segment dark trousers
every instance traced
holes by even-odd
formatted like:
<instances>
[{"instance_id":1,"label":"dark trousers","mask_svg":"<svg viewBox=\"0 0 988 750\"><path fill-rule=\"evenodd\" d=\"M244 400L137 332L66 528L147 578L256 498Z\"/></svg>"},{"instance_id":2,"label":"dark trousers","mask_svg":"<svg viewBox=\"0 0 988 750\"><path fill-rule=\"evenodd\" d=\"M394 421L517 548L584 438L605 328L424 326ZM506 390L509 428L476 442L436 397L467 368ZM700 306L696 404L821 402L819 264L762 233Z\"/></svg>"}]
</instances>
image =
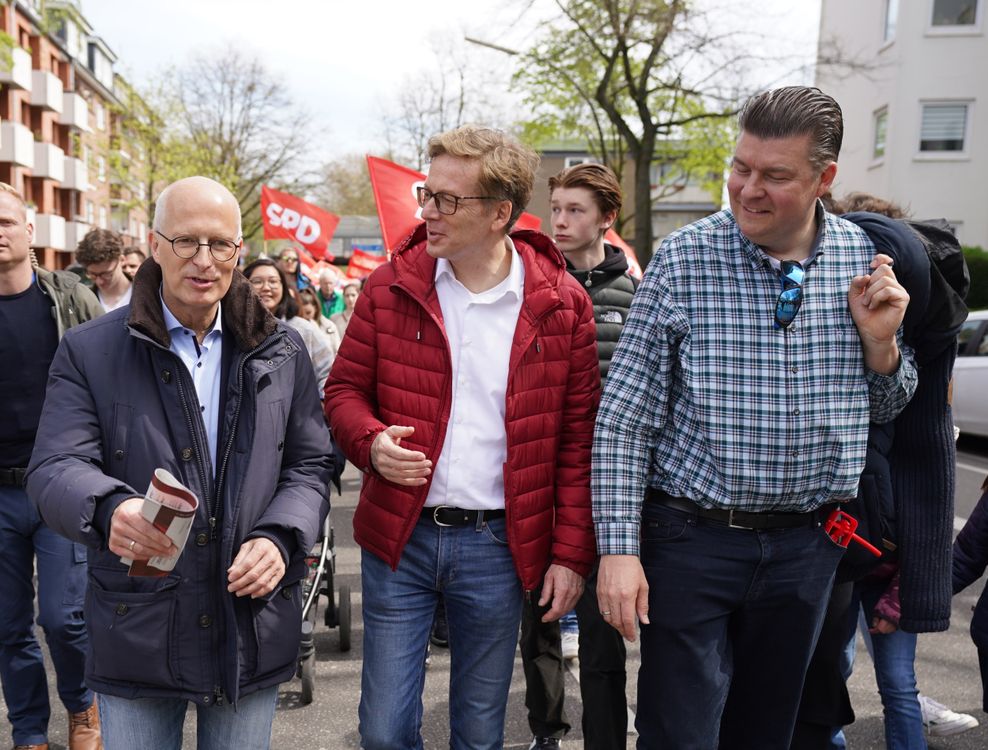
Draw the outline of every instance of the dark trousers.
<instances>
[{"instance_id":1,"label":"dark trousers","mask_svg":"<svg viewBox=\"0 0 988 750\"><path fill-rule=\"evenodd\" d=\"M576 609L580 630L579 661L580 687L583 711L581 724L585 750L625 750L627 741L626 650L620 634L604 621L599 611L596 594L597 568L595 564ZM540 623L545 608L540 609L534 605L525 608L522 626L521 652L526 680L526 703L529 725L534 736L561 737L571 728L563 712L564 674L558 622Z\"/></svg>"},{"instance_id":2,"label":"dark trousers","mask_svg":"<svg viewBox=\"0 0 988 750\"><path fill-rule=\"evenodd\" d=\"M637 722L639 750L689 750L734 749L785 750L789 747L805 673L819 632L838 561L844 552L817 526L759 531L736 529L699 518L693 514L645 502L642 521L642 560L649 587L649 625L641 626L641 660Z\"/></svg>"},{"instance_id":3,"label":"dark trousers","mask_svg":"<svg viewBox=\"0 0 988 750\"><path fill-rule=\"evenodd\" d=\"M850 612L854 590L854 582L846 582L834 586L827 608L821 632L806 676L794 735L790 746L791 750L829 750L832 746L831 738L836 728L851 724L855 719L848 692L842 661L848 638L848 620L856 625L856 612Z\"/></svg>"},{"instance_id":4,"label":"dark trousers","mask_svg":"<svg viewBox=\"0 0 988 750\"><path fill-rule=\"evenodd\" d=\"M93 696L84 685L85 657L88 643L82 612L87 570L84 548L63 538L44 525L22 488L0 485L0 645L0 678L13 732L14 744L42 744L47 741L47 727L50 714L48 688L41 649L34 633L35 593L33 582L36 558L38 583L38 623L44 631L56 672L59 696L70 713L80 712L92 705Z\"/></svg>"}]
</instances>

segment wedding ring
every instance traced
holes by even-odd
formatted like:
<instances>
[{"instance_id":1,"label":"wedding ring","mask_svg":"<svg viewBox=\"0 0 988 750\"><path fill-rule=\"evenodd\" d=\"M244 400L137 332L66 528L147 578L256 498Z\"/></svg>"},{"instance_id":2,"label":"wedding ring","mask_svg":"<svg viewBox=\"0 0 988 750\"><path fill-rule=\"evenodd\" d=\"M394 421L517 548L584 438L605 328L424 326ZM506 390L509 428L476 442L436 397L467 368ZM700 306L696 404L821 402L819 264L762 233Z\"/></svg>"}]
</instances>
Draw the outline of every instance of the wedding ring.
<instances>
[{"instance_id":1,"label":"wedding ring","mask_svg":"<svg viewBox=\"0 0 988 750\"><path fill-rule=\"evenodd\" d=\"M136 544L136 540L131 540L130 545L129 543L128 550L133 551Z\"/></svg>"},{"instance_id":2,"label":"wedding ring","mask_svg":"<svg viewBox=\"0 0 988 750\"><path fill-rule=\"evenodd\" d=\"M604 616L609 616L611 613L611 611L603 611L600 613Z\"/></svg>"}]
</instances>

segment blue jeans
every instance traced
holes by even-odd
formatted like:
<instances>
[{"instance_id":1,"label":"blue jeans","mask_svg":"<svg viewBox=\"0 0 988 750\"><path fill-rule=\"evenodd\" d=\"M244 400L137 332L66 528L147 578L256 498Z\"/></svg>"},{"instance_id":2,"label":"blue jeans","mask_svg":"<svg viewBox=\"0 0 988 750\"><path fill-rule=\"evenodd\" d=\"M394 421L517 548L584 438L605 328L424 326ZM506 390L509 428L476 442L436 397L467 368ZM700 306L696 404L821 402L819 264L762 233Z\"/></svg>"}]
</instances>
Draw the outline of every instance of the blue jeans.
<instances>
[{"instance_id":1,"label":"blue jeans","mask_svg":"<svg viewBox=\"0 0 988 750\"><path fill-rule=\"evenodd\" d=\"M641 660L637 722L639 750L662 748L758 748L762 750L788 750L806 671L820 629L838 561L844 552L817 526L760 531L736 529L702 519L695 515L646 501L642 515L642 562L649 585L649 625L641 625Z\"/></svg>"},{"instance_id":2,"label":"blue jeans","mask_svg":"<svg viewBox=\"0 0 988 750\"><path fill-rule=\"evenodd\" d=\"M425 655L439 593L444 597L447 615L451 663L450 686L450 747L456 750L493 750L503 746L504 721L521 616L522 590L508 547L504 519L496 519L478 526L438 527L428 520L419 520L405 548L396 571L370 552L362 552L363 615L364 627L362 689L359 711L360 746L368 750L421 750L422 692L425 676Z\"/></svg>"},{"instance_id":3,"label":"blue jeans","mask_svg":"<svg viewBox=\"0 0 988 750\"><path fill-rule=\"evenodd\" d=\"M183 738L183 725L189 702L180 698L145 698L131 699L99 694L98 698L102 737L105 750L134 750L138 748L153 748L157 750L181 750ZM271 731L276 705L278 686L273 686L250 694L240 700L236 708L231 704L208 706L197 705L197 750L266 750L270 747Z\"/></svg>"},{"instance_id":4,"label":"blue jeans","mask_svg":"<svg viewBox=\"0 0 988 750\"><path fill-rule=\"evenodd\" d=\"M82 613L86 582L86 549L58 535L44 524L22 488L0 485L0 644L0 678L12 728L14 744L42 744L46 742L50 709L46 673L41 649L34 632L35 592L33 581L36 561L38 582L38 623L44 631L55 670L59 697L70 713L84 711L92 705L93 695L84 685L85 661L88 642Z\"/></svg>"},{"instance_id":5,"label":"blue jeans","mask_svg":"<svg viewBox=\"0 0 988 750\"><path fill-rule=\"evenodd\" d=\"M889 634L869 634L864 624L871 625L873 609L886 587L886 582L862 582L855 589L860 595L863 636L874 664L876 681L883 704L886 747L890 750L923 750L927 747L919 704L914 666L917 640L917 635L899 630ZM854 613L860 609L855 605Z\"/></svg>"},{"instance_id":6,"label":"blue jeans","mask_svg":"<svg viewBox=\"0 0 988 750\"><path fill-rule=\"evenodd\" d=\"M575 609L562 616L559 621L560 631L563 634L568 633L579 634L579 623Z\"/></svg>"}]
</instances>

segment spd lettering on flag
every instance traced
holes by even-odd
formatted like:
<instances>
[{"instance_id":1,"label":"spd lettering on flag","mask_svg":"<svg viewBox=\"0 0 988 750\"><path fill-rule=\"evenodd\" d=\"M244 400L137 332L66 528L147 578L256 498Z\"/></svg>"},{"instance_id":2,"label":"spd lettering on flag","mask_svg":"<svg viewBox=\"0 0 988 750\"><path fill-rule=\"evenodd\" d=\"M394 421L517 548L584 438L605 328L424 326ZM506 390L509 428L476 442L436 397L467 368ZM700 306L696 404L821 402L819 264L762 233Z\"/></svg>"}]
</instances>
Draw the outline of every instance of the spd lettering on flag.
<instances>
[{"instance_id":1,"label":"spd lettering on flag","mask_svg":"<svg viewBox=\"0 0 988 750\"><path fill-rule=\"evenodd\" d=\"M339 223L339 217L333 214L290 194L275 190L264 185L261 194L261 206L264 239L287 239L300 244L315 258L331 260L332 256L327 253L328 246Z\"/></svg>"}]
</instances>

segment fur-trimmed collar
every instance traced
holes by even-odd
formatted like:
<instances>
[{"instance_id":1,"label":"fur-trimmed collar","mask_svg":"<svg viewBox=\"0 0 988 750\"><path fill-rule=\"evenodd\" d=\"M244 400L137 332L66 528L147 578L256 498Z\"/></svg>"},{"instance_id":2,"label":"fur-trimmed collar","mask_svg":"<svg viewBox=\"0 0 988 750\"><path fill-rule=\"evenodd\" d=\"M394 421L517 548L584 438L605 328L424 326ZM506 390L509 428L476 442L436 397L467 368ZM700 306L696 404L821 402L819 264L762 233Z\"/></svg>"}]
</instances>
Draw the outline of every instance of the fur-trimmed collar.
<instances>
[{"instance_id":1,"label":"fur-trimmed collar","mask_svg":"<svg viewBox=\"0 0 988 750\"><path fill-rule=\"evenodd\" d=\"M276 330L277 322L253 292L249 283L239 270L234 270L230 287L222 302L223 327L232 333L239 349L249 351L258 346ZM128 319L129 326L142 333L166 348L170 347L171 341L164 319L159 293L162 281L162 272L157 262L151 260L142 264L135 275Z\"/></svg>"}]
</instances>

